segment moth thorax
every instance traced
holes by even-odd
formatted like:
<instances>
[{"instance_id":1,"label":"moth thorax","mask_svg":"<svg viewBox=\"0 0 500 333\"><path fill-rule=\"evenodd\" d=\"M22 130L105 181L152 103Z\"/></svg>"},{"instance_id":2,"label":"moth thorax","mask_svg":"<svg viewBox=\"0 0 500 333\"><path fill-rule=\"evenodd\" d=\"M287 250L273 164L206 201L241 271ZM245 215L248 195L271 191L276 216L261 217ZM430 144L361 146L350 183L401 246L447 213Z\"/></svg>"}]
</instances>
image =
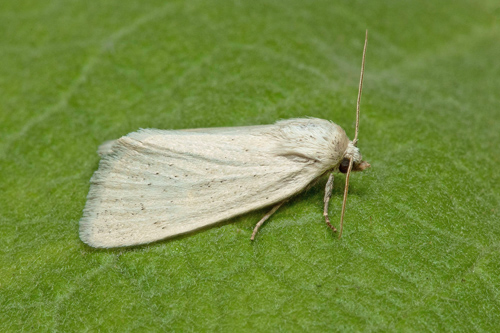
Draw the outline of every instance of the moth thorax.
<instances>
[{"instance_id":1,"label":"moth thorax","mask_svg":"<svg viewBox=\"0 0 500 333\"><path fill-rule=\"evenodd\" d=\"M348 146L344 154L344 158L351 159L353 159L354 164L357 164L361 162L362 161L362 157L360 153L358 148L353 145L352 141L349 141Z\"/></svg>"}]
</instances>

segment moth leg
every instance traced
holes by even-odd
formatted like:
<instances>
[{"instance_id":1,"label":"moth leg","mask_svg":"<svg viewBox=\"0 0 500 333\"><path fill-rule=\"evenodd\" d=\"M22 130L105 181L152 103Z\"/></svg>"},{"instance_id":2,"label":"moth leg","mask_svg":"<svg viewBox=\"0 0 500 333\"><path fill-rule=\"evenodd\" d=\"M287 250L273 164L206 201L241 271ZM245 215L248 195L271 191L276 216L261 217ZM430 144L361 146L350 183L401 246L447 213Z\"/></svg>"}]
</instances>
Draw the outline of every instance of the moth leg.
<instances>
[{"instance_id":1,"label":"moth leg","mask_svg":"<svg viewBox=\"0 0 500 333\"><path fill-rule=\"evenodd\" d=\"M333 186L334 180L334 174L332 171L329 176L328 180L325 187L324 204L324 209L323 216L324 214L326 224L331 228L334 233L338 230L330 223L330 221L328 213L329 202L332 195Z\"/></svg>"},{"instance_id":2,"label":"moth leg","mask_svg":"<svg viewBox=\"0 0 500 333\"><path fill-rule=\"evenodd\" d=\"M279 203L272 208L256 225L254 229L252 234L251 239L253 241L259 229L267 219L279 209L286 201L286 200Z\"/></svg>"}]
</instances>

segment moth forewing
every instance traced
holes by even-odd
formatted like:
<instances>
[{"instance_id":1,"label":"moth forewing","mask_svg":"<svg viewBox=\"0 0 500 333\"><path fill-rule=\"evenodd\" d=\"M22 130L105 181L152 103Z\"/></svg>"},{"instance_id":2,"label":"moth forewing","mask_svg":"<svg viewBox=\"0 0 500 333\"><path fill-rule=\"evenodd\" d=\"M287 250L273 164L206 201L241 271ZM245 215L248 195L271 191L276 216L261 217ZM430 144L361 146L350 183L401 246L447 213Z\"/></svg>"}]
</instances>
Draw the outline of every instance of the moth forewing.
<instances>
[{"instance_id":1,"label":"moth forewing","mask_svg":"<svg viewBox=\"0 0 500 333\"><path fill-rule=\"evenodd\" d=\"M88 198L80 224L80 237L86 243L95 247L117 247L144 244L171 237L205 227L244 213L282 202L307 187L310 183L340 162L349 141L343 130L338 126L326 120L309 118L280 121L273 125L200 131L146 130L131 133L113 143L103 156L98 169L92 178Z\"/></svg>"}]
</instances>

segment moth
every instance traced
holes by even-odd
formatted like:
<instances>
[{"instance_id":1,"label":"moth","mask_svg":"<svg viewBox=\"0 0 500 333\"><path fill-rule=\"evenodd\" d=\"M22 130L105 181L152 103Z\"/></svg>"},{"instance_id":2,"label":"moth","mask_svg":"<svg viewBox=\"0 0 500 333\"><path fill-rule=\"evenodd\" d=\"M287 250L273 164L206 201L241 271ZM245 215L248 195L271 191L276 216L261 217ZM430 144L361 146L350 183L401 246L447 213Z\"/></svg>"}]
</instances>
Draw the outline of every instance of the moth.
<instances>
[{"instance_id":1,"label":"moth","mask_svg":"<svg viewBox=\"0 0 500 333\"><path fill-rule=\"evenodd\" d=\"M334 174L338 172L347 174L342 208L339 237L342 233L350 172L364 170L370 166L362 157L357 147L359 127L360 104L367 42L366 32L357 103L355 137L351 142L343 129L330 121L314 118L299 118L279 121L270 125L240 127L175 130L142 129L100 146L98 152L101 156L99 167L92 177L90 187L79 230L81 240L92 247L105 248L132 246L153 242L200 229L248 212L267 207L273 207L256 225L251 237L252 241L261 225L291 197L302 191L320 177L329 174L325 189L323 213L327 225L335 232L336 228L329 222L328 207L333 188Z\"/></svg>"}]
</instances>

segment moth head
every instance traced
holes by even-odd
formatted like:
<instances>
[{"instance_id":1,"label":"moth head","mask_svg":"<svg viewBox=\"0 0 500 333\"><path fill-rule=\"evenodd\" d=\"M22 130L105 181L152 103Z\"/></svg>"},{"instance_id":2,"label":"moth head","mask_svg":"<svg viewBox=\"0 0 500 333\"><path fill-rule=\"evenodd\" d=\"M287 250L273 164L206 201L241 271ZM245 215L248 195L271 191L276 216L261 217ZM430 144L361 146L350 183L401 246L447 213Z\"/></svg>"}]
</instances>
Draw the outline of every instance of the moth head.
<instances>
[{"instance_id":1,"label":"moth head","mask_svg":"<svg viewBox=\"0 0 500 333\"><path fill-rule=\"evenodd\" d=\"M364 161L362 161L358 163L353 163L353 166L351 171L355 172L358 171L362 171L370 167L371 166L368 162ZM345 174L348 172L349 160L350 159L344 158L340 164L339 166L339 170L340 172Z\"/></svg>"},{"instance_id":2,"label":"moth head","mask_svg":"<svg viewBox=\"0 0 500 333\"><path fill-rule=\"evenodd\" d=\"M349 164L351 158L353 161L352 171L362 171L370 167L370 164L367 162L362 160L362 157L359 151L359 148L355 147L352 141L350 141L346 150L343 158L339 166L339 171L344 174L348 172Z\"/></svg>"}]
</instances>

